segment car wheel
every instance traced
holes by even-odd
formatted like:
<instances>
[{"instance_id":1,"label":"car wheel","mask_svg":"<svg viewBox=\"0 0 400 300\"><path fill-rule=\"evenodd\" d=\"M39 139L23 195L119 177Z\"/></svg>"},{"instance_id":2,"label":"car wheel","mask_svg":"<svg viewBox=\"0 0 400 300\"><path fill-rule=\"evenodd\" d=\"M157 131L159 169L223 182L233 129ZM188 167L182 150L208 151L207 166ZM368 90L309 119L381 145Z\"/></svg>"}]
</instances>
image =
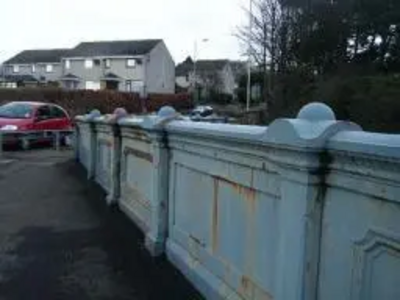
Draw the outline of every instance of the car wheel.
<instances>
[{"instance_id":1,"label":"car wheel","mask_svg":"<svg viewBox=\"0 0 400 300\"><path fill-rule=\"evenodd\" d=\"M29 140L24 138L24 139L21 140L21 148L24 150L29 150L31 145L30 146L30 142Z\"/></svg>"}]
</instances>

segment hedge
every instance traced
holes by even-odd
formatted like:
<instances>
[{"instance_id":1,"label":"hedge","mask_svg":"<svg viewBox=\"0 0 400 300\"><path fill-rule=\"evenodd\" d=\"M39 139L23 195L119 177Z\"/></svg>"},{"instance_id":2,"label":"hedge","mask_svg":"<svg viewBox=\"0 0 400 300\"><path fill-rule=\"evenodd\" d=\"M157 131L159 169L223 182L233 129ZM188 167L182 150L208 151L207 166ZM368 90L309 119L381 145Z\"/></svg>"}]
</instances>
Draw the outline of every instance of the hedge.
<instances>
[{"instance_id":1,"label":"hedge","mask_svg":"<svg viewBox=\"0 0 400 300\"><path fill-rule=\"evenodd\" d=\"M104 113L110 113L119 107L124 107L130 113L135 114L139 114L156 111L164 105L168 105L172 106L179 111L190 109L192 105L191 97L187 94L151 94L146 98L142 98L137 94L103 90L101 91L77 90L73 91L54 88L20 88L16 89L0 89L0 105L12 101L29 101L53 103L61 106L68 111L71 116L74 116L87 113L93 109L97 109Z\"/></svg>"}]
</instances>

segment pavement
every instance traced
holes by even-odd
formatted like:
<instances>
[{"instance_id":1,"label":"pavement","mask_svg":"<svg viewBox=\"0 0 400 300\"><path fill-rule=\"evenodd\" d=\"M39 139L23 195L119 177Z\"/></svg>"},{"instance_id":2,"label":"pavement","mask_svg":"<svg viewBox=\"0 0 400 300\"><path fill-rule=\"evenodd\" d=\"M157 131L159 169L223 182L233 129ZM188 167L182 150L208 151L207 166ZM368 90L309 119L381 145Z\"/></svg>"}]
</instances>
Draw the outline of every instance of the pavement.
<instances>
[{"instance_id":1,"label":"pavement","mask_svg":"<svg viewBox=\"0 0 400 300\"><path fill-rule=\"evenodd\" d=\"M150 257L144 247L142 233L117 209L108 209L105 204L103 191L94 183L86 180L86 172L71 159L72 153L67 150L59 151L41 149L23 152L5 152L0 159L0 300L49 300L70 299L75 300L96 299L103 300L176 299L193 300L202 299L196 291L172 265L164 258L155 259Z\"/></svg>"}]
</instances>

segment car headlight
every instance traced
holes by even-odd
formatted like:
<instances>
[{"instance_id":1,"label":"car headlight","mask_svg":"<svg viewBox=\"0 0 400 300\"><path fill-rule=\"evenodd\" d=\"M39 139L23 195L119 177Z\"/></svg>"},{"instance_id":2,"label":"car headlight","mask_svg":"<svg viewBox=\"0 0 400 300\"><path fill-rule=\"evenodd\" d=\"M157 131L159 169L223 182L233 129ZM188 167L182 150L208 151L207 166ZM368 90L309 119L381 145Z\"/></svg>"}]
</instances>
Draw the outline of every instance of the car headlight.
<instances>
[{"instance_id":1,"label":"car headlight","mask_svg":"<svg viewBox=\"0 0 400 300\"><path fill-rule=\"evenodd\" d=\"M1 127L1 130L8 131L13 131L18 130L18 126L14 125L5 125Z\"/></svg>"}]
</instances>

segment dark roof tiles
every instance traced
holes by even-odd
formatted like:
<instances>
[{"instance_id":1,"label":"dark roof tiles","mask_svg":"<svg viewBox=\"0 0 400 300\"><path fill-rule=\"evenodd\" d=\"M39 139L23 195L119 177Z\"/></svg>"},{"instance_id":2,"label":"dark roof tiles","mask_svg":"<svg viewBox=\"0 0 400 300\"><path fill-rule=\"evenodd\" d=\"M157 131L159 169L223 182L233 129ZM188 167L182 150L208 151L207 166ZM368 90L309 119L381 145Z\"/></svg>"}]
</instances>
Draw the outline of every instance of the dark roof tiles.
<instances>
[{"instance_id":1,"label":"dark roof tiles","mask_svg":"<svg viewBox=\"0 0 400 300\"><path fill-rule=\"evenodd\" d=\"M69 49L49 49L47 50L26 50L21 52L4 63L7 64L21 64L42 63L60 63L62 57L68 53Z\"/></svg>"},{"instance_id":2,"label":"dark roof tiles","mask_svg":"<svg viewBox=\"0 0 400 300\"><path fill-rule=\"evenodd\" d=\"M69 52L65 57L79 57L102 56L107 56L130 55L143 55L149 53L156 45L163 40L157 39L155 40L143 40L121 41L109 41L89 42L85 42L81 43Z\"/></svg>"},{"instance_id":3,"label":"dark roof tiles","mask_svg":"<svg viewBox=\"0 0 400 300\"><path fill-rule=\"evenodd\" d=\"M196 63L196 68L197 72L210 72L219 71L223 70L224 67L230 63L229 60L225 59L221 59L217 60L198 60ZM190 72L194 70L194 64L193 60L189 57L187 59L176 67L176 75L179 76L184 76Z\"/></svg>"}]
</instances>

